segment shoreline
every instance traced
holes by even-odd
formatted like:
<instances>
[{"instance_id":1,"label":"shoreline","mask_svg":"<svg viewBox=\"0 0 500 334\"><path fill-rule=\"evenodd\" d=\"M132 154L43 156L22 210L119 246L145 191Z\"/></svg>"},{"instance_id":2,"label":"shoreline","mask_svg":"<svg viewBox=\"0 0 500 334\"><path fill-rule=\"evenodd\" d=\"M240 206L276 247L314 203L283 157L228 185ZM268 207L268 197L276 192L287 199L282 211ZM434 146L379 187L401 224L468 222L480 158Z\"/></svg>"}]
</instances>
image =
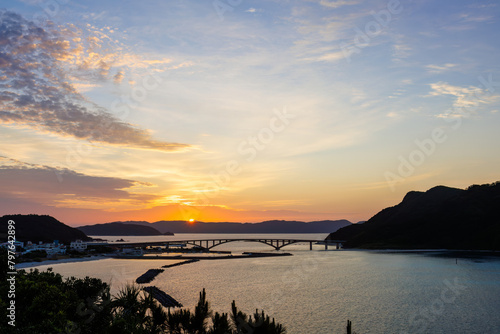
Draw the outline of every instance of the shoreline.
<instances>
[{"instance_id":1,"label":"shoreline","mask_svg":"<svg viewBox=\"0 0 500 334\"><path fill-rule=\"evenodd\" d=\"M70 263L83 262L101 260L111 258L107 256L90 256L92 257L76 258L72 258L53 260L47 260L39 262L33 261L35 262L25 262L19 263L15 265L16 270L30 268L47 265L57 264Z\"/></svg>"},{"instance_id":2,"label":"shoreline","mask_svg":"<svg viewBox=\"0 0 500 334\"><path fill-rule=\"evenodd\" d=\"M70 263L93 261L108 259L123 259L146 260L194 260L209 260L232 259L250 258L267 257L292 256L292 253L279 253L275 254L269 253L253 253L249 254L233 255L211 256L182 255L168 256L120 256L98 255L81 258L72 258L53 260L47 260L39 262L34 261L32 262L23 262L15 265L16 270L31 268L48 265Z\"/></svg>"},{"instance_id":3,"label":"shoreline","mask_svg":"<svg viewBox=\"0 0 500 334\"><path fill-rule=\"evenodd\" d=\"M79 258L72 258L53 260L47 260L39 262L23 262L15 265L16 270L30 268L35 268L41 266L57 264L72 263L103 260L106 259L132 259L155 260L180 260L184 259L188 260L192 259L207 260L248 258L267 257L289 256L294 254L288 253L279 253L275 254L271 253L256 253L246 254L215 256L178 255L170 256L152 256L148 257L138 256L122 256L94 255L89 257ZM463 257L469 257L474 255L483 256L500 257L500 252L496 251L482 250L463 250L441 249L371 249L352 248L348 249L340 249L343 251L365 252L380 253L428 253L441 253L441 255L469 255Z\"/></svg>"},{"instance_id":4,"label":"shoreline","mask_svg":"<svg viewBox=\"0 0 500 334\"><path fill-rule=\"evenodd\" d=\"M190 255L184 256L179 255L175 256L117 256L113 256L110 258L119 259L124 259L147 260L171 260L175 259L180 260L184 259L189 260L209 260L232 259L253 258L270 257L291 256L294 254L288 253L252 253L244 252L246 253L235 255L227 255L205 256Z\"/></svg>"}]
</instances>

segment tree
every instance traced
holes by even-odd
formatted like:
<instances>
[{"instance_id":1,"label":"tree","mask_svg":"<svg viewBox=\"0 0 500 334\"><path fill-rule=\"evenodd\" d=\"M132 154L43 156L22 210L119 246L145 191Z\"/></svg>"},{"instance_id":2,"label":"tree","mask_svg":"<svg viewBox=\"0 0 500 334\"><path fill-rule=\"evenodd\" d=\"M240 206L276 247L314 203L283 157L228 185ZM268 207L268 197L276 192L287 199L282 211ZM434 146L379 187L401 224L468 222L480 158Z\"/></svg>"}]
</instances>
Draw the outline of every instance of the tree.
<instances>
[{"instance_id":1,"label":"tree","mask_svg":"<svg viewBox=\"0 0 500 334\"><path fill-rule=\"evenodd\" d=\"M161 306L155 301L151 295L146 293L136 286L130 285L126 285L118 294L111 303L112 307L112 319L109 333L164 333L166 326L165 322L167 317L165 312Z\"/></svg>"},{"instance_id":2,"label":"tree","mask_svg":"<svg viewBox=\"0 0 500 334\"><path fill-rule=\"evenodd\" d=\"M263 312L257 310L253 316L248 316L244 313L238 310L234 300L232 303L232 313L230 318L226 312L221 314L217 312L213 315L206 298L206 293L204 288L200 295L198 303L193 313L188 310L180 310L168 313L167 326L171 333L178 334L250 334L283 334L287 332L282 325L277 323ZM206 326L210 318L211 326Z\"/></svg>"},{"instance_id":3,"label":"tree","mask_svg":"<svg viewBox=\"0 0 500 334\"><path fill-rule=\"evenodd\" d=\"M147 292L134 285L125 286L116 296L110 296L110 286L99 279L87 277L82 279L73 277L64 279L60 274L55 273L50 269L42 273L36 269L29 272L22 270L18 271L16 277L16 327L11 327L4 321L0 322L0 333L70 333L75 334L96 333L119 334L123 333L154 334L238 334L242 333L265 334L285 334L285 328L263 313L256 311L252 318L239 310L233 300L231 317L226 313L211 312L204 288L200 295L199 300L193 311L188 309L166 310ZM0 300L1 316L6 319L7 301L2 299L8 294L9 285L6 279L6 272L1 271Z\"/></svg>"}]
</instances>

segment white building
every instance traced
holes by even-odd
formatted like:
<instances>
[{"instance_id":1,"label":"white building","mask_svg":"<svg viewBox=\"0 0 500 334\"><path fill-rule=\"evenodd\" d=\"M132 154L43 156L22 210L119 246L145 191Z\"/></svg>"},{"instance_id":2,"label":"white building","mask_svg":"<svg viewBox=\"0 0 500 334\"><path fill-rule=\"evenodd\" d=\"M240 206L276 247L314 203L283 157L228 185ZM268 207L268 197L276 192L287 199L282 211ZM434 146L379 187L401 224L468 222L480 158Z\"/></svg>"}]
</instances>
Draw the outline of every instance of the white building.
<instances>
[{"instance_id":1,"label":"white building","mask_svg":"<svg viewBox=\"0 0 500 334\"><path fill-rule=\"evenodd\" d=\"M60 244L56 241L52 242L54 243L45 243L39 242L39 244L33 244L29 241L26 246L26 250L25 254L28 253L39 250L41 251L45 251L47 254L49 256L57 254L65 254L66 252L66 248L65 246Z\"/></svg>"},{"instance_id":2,"label":"white building","mask_svg":"<svg viewBox=\"0 0 500 334\"><path fill-rule=\"evenodd\" d=\"M24 242L16 241L12 242L5 242L0 244L0 247L3 247L9 249L12 243L16 248L19 247L24 248Z\"/></svg>"},{"instance_id":3,"label":"white building","mask_svg":"<svg viewBox=\"0 0 500 334\"><path fill-rule=\"evenodd\" d=\"M55 243L47 243L41 246L44 246L44 250L46 251L48 256L54 255L57 254L64 254L66 253L66 249L65 246Z\"/></svg>"},{"instance_id":4,"label":"white building","mask_svg":"<svg viewBox=\"0 0 500 334\"><path fill-rule=\"evenodd\" d=\"M87 242L83 242L82 240L77 240L70 243L70 249L72 250L81 251L85 251L87 248Z\"/></svg>"}]
</instances>

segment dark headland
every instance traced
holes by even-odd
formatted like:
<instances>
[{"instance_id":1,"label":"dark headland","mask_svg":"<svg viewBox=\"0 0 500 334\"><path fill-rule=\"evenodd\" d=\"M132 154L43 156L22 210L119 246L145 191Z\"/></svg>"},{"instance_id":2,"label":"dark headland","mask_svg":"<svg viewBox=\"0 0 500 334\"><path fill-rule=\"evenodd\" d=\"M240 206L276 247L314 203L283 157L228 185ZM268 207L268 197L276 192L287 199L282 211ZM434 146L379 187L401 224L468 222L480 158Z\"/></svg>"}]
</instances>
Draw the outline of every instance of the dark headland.
<instances>
[{"instance_id":1,"label":"dark headland","mask_svg":"<svg viewBox=\"0 0 500 334\"><path fill-rule=\"evenodd\" d=\"M85 241L91 239L83 232L75 228L71 227L48 215L37 215L33 214L25 215L17 214L19 215L5 215L0 218L0 226L2 227L0 231L0 240L7 240L7 224L9 220L13 220L16 225L16 240L24 242L28 241L39 242L50 242L57 240L63 243L69 243L75 240L81 240Z\"/></svg>"},{"instance_id":2,"label":"dark headland","mask_svg":"<svg viewBox=\"0 0 500 334\"><path fill-rule=\"evenodd\" d=\"M435 187L425 192L413 191L407 193L402 202L395 206L384 209L363 224L355 224L340 229L334 233L330 234L327 239L338 240L347 240L343 247L348 248L387 249L452 249L475 250L500 250L500 181L492 184L474 185L469 187L465 190L441 186Z\"/></svg>"}]
</instances>

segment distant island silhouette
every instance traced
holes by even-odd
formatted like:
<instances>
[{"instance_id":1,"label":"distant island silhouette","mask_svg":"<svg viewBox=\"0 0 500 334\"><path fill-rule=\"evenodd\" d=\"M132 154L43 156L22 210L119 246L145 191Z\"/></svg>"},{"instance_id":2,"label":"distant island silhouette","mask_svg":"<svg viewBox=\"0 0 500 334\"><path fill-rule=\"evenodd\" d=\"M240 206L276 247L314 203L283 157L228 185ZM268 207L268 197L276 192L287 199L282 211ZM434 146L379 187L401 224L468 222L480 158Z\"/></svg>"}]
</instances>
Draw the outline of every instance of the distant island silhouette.
<instances>
[{"instance_id":1,"label":"distant island silhouette","mask_svg":"<svg viewBox=\"0 0 500 334\"><path fill-rule=\"evenodd\" d=\"M36 241L51 242L55 240L66 243L76 240L91 240L87 235L102 236L112 235L117 236L143 236L172 235L176 233L329 233L345 226L353 224L346 220L305 222L278 220L255 223L230 223L226 222L216 223L177 221L159 221L151 224L145 221L135 221L115 222L83 226L75 228L69 226L48 215L38 215L34 214L24 215L17 215L6 215L0 218L1 229L0 234L0 240L7 240L7 223L10 219L16 221L16 237L18 241Z\"/></svg>"},{"instance_id":2,"label":"distant island silhouette","mask_svg":"<svg viewBox=\"0 0 500 334\"><path fill-rule=\"evenodd\" d=\"M150 235L164 234L169 232L178 233L282 233L328 233L333 232L343 227L353 224L347 220L331 220L307 222L297 221L274 220L256 223L218 222L210 223L198 221L194 222L182 221L159 221L151 223L144 221L133 221L115 222L103 224L89 225L78 227L78 229L89 235L126 235L124 234L112 234L114 232L118 233L121 229L126 230L126 225L140 226L152 229ZM102 234L104 231L111 234ZM129 236L135 234L125 234Z\"/></svg>"},{"instance_id":3,"label":"distant island silhouette","mask_svg":"<svg viewBox=\"0 0 500 334\"><path fill-rule=\"evenodd\" d=\"M214 223L178 221L160 221L152 223L144 221L129 221L90 225L73 228L48 215L6 215L2 217L0 225L6 227L9 219L16 221L16 236L18 241L40 241L49 242L56 240L66 243L77 239L86 240L91 239L86 235L159 235L173 233L330 233L326 240L346 240L344 248L385 249L459 249L482 250L500 250L500 181L491 184L473 185L464 190L442 186L435 187L425 192L410 191L399 204L382 210L367 221L354 224L346 220L330 220L309 222L277 220L266 221L259 223L242 223L226 222ZM0 239L7 240L6 228L1 228Z\"/></svg>"},{"instance_id":4,"label":"distant island silhouette","mask_svg":"<svg viewBox=\"0 0 500 334\"><path fill-rule=\"evenodd\" d=\"M163 235L158 230L150 226L143 225L137 224L127 224L119 222L111 222L113 223L98 224L80 227L77 229L88 235L101 236L146 236Z\"/></svg>"}]
</instances>

